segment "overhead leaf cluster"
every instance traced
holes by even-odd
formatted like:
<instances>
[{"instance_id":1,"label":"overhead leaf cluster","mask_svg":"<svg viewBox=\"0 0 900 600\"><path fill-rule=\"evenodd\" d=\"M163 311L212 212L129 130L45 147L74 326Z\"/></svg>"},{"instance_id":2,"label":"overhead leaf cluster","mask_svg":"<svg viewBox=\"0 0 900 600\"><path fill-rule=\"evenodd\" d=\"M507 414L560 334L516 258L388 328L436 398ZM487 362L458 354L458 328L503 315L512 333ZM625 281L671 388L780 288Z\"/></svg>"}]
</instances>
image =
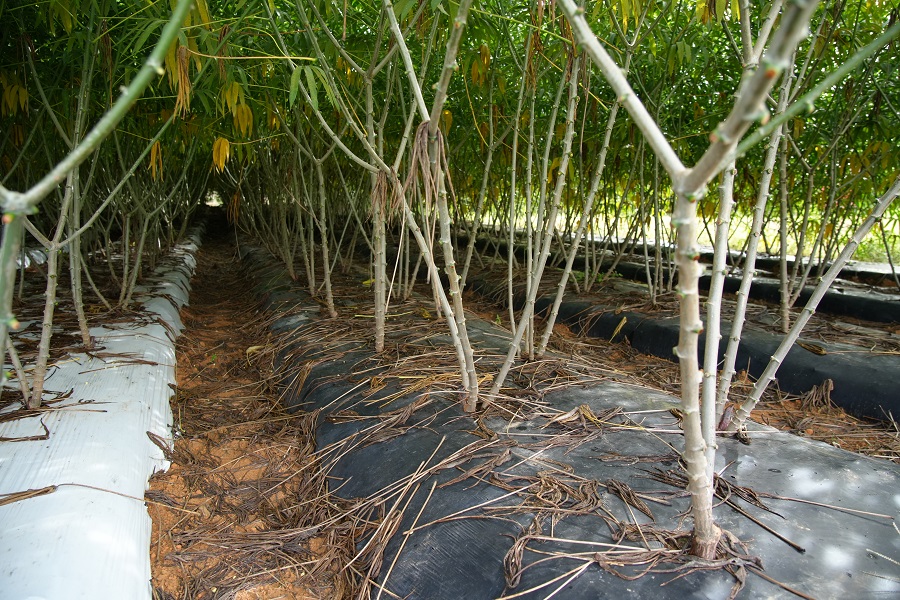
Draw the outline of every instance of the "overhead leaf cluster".
<instances>
[{"instance_id":1,"label":"overhead leaf cluster","mask_svg":"<svg viewBox=\"0 0 900 600\"><path fill-rule=\"evenodd\" d=\"M197 1L165 58L164 73L119 129L120 150L151 138L174 113L175 123L163 135L145 166L152 180L169 170L163 163L181 161L189 145L197 143L192 176L211 170L210 186L230 197L242 171L257 168L260 152L276 152L281 170L298 157L286 147L290 130L325 148L331 143L323 123L357 156L367 157L361 138L368 110L374 110L379 138L370 140L387 161L401 146L413 98L383 12L388 5L395 13L428 104L439 73L442 49L458 4L445 0L402 0L391 5L372 1L341 3L275 0L210 3ZM3 9L0 72L0 120L3 132L0 160L7 183L23 187L39 173L23 166L51 163L67 150L58 128L74 136L76 95L87 93L90 109L79 125L82 129L98 117L135 73L170 12L170 3L55 0L48 3L11 2ZM551 126L555 148L561 141L561 121L550 125L556 82L567 65L571 34L553 2L477 2L469 16L440 124L445 136L458 210L469 217L480 185L491 124L496 136L510 125L523 141L532 127L539 140ZM594 29L621 65L629 55L628 78L687 164L697 159L737 94L741 73L738 1L702 0L693 3L628 0L598 0L586 5ZM830 196L837 194L839 211L852 220L861 217L869 200L891 181L900 164L898 54L895 41L788 124L787 187L793 212L800 215L809 203L812 214L821 216ZM812 23L813 34L797 53L793 98L797 98L897 18L897 7L887 0L824 2ZM655 189L654 219L665 215L672 196L632 122L622 117L612 128L610 161L601 184L600 212L608 212L623 204L634 208ZM594 68L581 72L577 141L565 203L577 206L603 142L606 116L615 99ZM488 207L500 214L509 195L512 136L506 136L498 148L489 179ZM762 149L756 149L739 161L736 192L738 213L749 209L760 175ZM537 169L526 180L527 156L518 159L517 186L539 188ZM259 177L258 201L278 193L281 182ZM750 4L753 27L760 28L770 5ZM107 172L120 161L111 143L101 148ZM91 61L91 85L81 87L86 57ZM520 90L526 99L518 121L514 121ZM366 105L365 88L371 84L371 109ZM715 202L711 199L705 212L711 216Z\"/></svg>"}]
</instances>

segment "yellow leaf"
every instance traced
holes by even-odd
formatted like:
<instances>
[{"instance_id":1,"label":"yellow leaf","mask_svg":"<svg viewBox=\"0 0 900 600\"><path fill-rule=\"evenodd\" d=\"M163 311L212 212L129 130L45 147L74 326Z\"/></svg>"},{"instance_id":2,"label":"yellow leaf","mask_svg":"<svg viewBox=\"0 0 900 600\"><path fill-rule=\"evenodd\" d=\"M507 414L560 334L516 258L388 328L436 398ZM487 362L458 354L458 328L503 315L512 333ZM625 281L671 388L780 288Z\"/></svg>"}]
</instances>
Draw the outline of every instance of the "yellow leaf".
<instances>
[{"instance_id":1,"label":"yellow leaf","mask_svg":"<svg viewBox=\"0 0 900 600\"><path fill-rule=\"evenodd\" d=\"M230 223L237 223L239 216L241 199L242 199L240 188L237 187L232 197L226 210L226 215Z\"/></svg>"},{"instance_id":2,"label":"yellow leaf","mask_svg":"<svg viewBox=\"0 0 900 600\"><path fill-rule=\"evenodd\" d=\"M234 128L243 135L248 136L252 133L253 119L252 109L247 104L240 104L235 107L233 114Z\"/></svg>"},{"instance_id":3,"label":"yellow leaf","mask_svg":"<svg viewBox=\"0 0 900 600\"><path fill-rule=\"evenodd\" d=\"M20 86L18 89L19 102L21 110L26 111L27 113L28 97L28 93L25 87Z\"/></svg>"},{"instance_id":4,"label":"yellow leaf","mask_svg":"<svg viewBox=\"0 0 900 600\"><path fill-rule=\"evenodd\" d=\"M12 127L13 142L16 147L21 147L25 140L25 132L24 128L21 124L17 124Z\"/></svg>"},{"instance_id":5,"label":"yellow leaf","mask_svg":"<svg viewBox=\"0 0 900 600\"><path fill-rule=\"evenodd\" d=\"M3 92L2 105L2 116L12 112L14 104L11 101L11 95L12 87L6 87Z\"/></svg>"},{"instance_id":6,"label":"yellow leaf","mask_svg":"<svg viewBox=\"0 0 900 600\"><path fill-rule=\"evenodd\" d=\"M191 88L191 83L189 69L189 49L183 46L179 46L176 52L177 59L175 65L177 85L177 94L176 99L175 112L185 117L190 113Z\"/></svg>"},{"instance_id":7,"label":"yellow leaf","mask_svg":"<svg viewBox=\"0 0 900 600\"><path fill-rule=\"evenodd\" d=\"M229 112L235 113L236 107L243 102L243 91L240 86L235 80L230 84L226 84L222 92L222 97Z\"/></svg>"},{"instance_id":8,"label":"yellow leaf","mask_svg":"<svg viewBox=\"0 0 900 600\"><path fill-rule=\"evenodd\" d=\"M700 20L704 24L708 24L712 20L713 16L713 10L711 10L711 6L709 0L699 0L697 4L696 15Z\"/></svg>"},{"instance_id":9,"label":"yellow leaf","mask_svg":"<svg viewBox=\"0 0 900 600\"><path fill-rule=\"evenodd\" d=\"M196 37L188 37L188 47L194 60L195 67L198 72L202 70L203 65L202 58L200 55Z\"/></svg>"},{"instance_id":10,"label":"yellow leaf","mask_svg":"<svg viewBox=\"0 0 900 600\"><path fill-rule=\"evenodd\" d=\"M170 47L164 59L165 69L168 76L169 83L172 89L175 89L177 78L177 61L176 54L179 44L176 38Z\"/></svg>"},{"instance_id":11,"label":"yellow leaf","mask_svg":"<svg viewBox=\"0 0 900 600\"><path fill-rule=\"evenodd\" d=\"M480 45L480 56L482 64L486 70L490 65L491 59L490 48L485 44Z\"/></svg>"},{"instance_id":12,"label":"yellow leaf","mask_svg":"<svg viewBox=\"0 0 900 600\"><path fill-rule=\"evenodd\" d=\"M796 345L814 354L819 355L826 355L828 354L827 350L823 347L816 344L797 341Z\"/></svg>"},{"instance_id":13,"label":"yellow leaf","mask_svg":"<svg viewBox=\"0 0 900 600\"><path fill-rule=\"evenodd\" d=\"M725 10L727 6L726 0L716 0L716 16L718 22L723 22L725 14Z\"/></svg>"},{"instance_id":14,"label":"yellow leaf","mask_svg":"<svg viewBox=\"0 0 900 600\"><path fill-rule=\"evenodd\" d=\"M72 32L73 24L72 13L69 4L66 0L58 0L53 3L53 8L67 34Z\"/></svg>"},{"instance_id":15,"label":"yellow leaf","mask_svg":"<svg viewBox=\"0 0 900 600\"><path fill-rule=\"evenodd\" d=\"M254 118L252 110L248 105L244 105L244 126L246 131L246 135L252 134L253 128L253 118Z\"/></svg>"},{"instance_id":16,"label":"yellow leaf","mask_svg":"<svg viewBox=\"0 0 900 600\"><path fill-rule=\"evenodd\" d=\"M443 134L446 136L452 124L453 117L451 112L445 109L442 113L440 119L439 125Z\"/></svg>"},{"instance_id":17,"label":"yellow leaf","mask_svg":"<svg viewBox=\"0 0 900 600\"><path fill-rule=\"evenodd\" d=\"M255 345L247 348L245 352L248 362L251 355L259 352L266 349L267 346L263 345Z\"/></svg>"},{"instance_id":18,"label":"yellow leaf","mask_svg":"<svg viewBox=\"0 0 900 600\"><path fill-rule=\"evenodd\" d=\"M208 29L211 21L206 0L195 0L195 5L200 17L200 21L202 25Z\"/></svg>"},{"instance_id":19,"label":"yellow leaf","mask_svg":"<svg viewBox=\"0 0 900 600\"><path fill-rule=\"evenodd\" d=\"M560 166L560 157L554 158L548 171L547 181L550 183L552 182L553 171Z\"/></svg>"},{"instance_id":20,"label":"yellow leaf","mask_svg":"<svg viewBox=\"0 0 900 600\"><path fill-rule=\"evenodd\" d=\"M151 176L153 180L162 179L162 164L161 145L158 139L151 148L149 168L151 172Z\"/></svg>"},{"instance_id":21,"label":"yellow leaf","mask_svg":"<svg viewBox=\"0 0 900 600\"><path fill-rule=\"evenodd\" d=\"M213 145L213 161L217 171L222 172L230 156L230 143L224 138L218 136Z\"/></svg>"},{"instance_id":22,"label":"yellow leaf","mask_svg":"<svg viewBox=\"0 0 900 600\"><path fill-rule=\"evenodd\" d=\"M267 107L267 115L266 122L269 128L273 130L277 130L280 129L280 122L277 115L277 111L279 110L277 106L273 108L270 104Z\"/></svg>"},{"instance_id":23,"label":"yellow leaf","mask_svg":"<svg viewBox=\"0 0 900 600\"><path fill-rule=\"evenodd\" d=\"M481 76L480 74L481 64L478 60L473 60L471 66L471 79L473 84L477 85L481 85Z\"/></svg>"}]
</instances>

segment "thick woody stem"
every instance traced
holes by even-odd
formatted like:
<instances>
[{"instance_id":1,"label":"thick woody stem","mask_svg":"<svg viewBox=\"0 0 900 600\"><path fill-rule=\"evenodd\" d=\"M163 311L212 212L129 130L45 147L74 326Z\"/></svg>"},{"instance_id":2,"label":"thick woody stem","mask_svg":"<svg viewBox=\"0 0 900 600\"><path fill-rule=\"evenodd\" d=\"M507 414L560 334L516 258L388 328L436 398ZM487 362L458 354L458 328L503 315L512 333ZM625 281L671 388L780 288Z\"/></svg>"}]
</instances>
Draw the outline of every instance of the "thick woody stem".
<instances>
[{"instance_id":1,"label":"thick woody stem","mask_svg":"<svg viewBox=\"0 0 900 600\"><path fill-rule=\"evenodd\" d=\"M698 284L701 268L698 262L696 201L703 195L706 185L733 158L738 142L754 121L766 120L765 101L769 92L787 65L798 43L807 33L808 22L817 5L815 0L794 0L781 15L781 24L759 69L743 79L733 110L710 136L710 146L695 166L687 171L659 127L630 87L623 72L610 57L593 33L584 17L584 10L572 0L557 0L571 25L577 41L593 59L671 177L676 199L672 221L676 230L676 260L679 282L681 328L676 352L679 358L682 381L682 404L685 439L684 458L686 462L695 524L692 553L707 559L714 558L720 532L712 518L712 481L708 468L712 453L707 457L708 447L702 435L699 395L701 374L697 358L698 338L703 326L700 319Z\"/></svg>"},{"instance_id":2,"label":"thick woody stem","mask_svg":"<svg viewBox=\"0 0 900 600\"><path fill-rule=\"evenodd\" d=\"M452 24L447 44L442 71L438 81L435 85L435 96L430 114L429 135L433 136L437 130L442 110L447 97L449 82L452 75L458 68L456 58L472 0L462 0L459 4L456 16Z\"/></svg>"}]
</instances>

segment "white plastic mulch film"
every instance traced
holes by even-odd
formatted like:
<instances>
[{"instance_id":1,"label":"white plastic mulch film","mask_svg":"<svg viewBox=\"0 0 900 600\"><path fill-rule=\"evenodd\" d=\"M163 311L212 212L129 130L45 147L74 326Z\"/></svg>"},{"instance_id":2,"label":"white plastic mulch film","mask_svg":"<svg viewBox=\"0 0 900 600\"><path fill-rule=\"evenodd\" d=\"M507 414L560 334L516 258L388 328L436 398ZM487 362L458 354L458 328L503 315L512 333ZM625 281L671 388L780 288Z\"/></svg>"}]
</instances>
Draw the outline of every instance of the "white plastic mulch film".
<instances>
[{"instance_id":1,"label":"white plastic mulch film","mask_svg":"<svg viewBox=\"0 0 900 600\"><path fill-rule=\"evenodd\" d=\"M135 294L144 309L132 322L90 329L100 351L93 357L75 353L53 365L46 381L45 399L63 397L37 416L0 423L0 438L17 438L43 435L45 426L50 436L45 440L0 443L0 499L29 490L46 492L0 506L0 599L135 600L151 598L150 557L151 520L143 499L150 475L169 466L162 451L151 439L151 434L171 446L173 421L169 401L175 379L174 337L181 331L178 309L188 301L189 279L194 269L199 237L198 231L174 249L170 257Z\"/></svg>"}]
</instances>

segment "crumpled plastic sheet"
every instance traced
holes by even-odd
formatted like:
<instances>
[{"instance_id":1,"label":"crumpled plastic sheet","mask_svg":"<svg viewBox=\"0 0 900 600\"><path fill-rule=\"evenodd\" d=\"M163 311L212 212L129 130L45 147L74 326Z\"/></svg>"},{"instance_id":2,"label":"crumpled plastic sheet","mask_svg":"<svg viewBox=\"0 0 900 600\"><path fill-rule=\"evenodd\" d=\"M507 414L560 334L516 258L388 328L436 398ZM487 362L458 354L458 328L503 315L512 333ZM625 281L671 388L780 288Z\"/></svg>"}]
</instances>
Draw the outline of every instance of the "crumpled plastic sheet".
<instances>
[{"instance_id":1,"label":"crumpled plastic sheet","mask_svg":"<svg viewBox=\"0 0 900 600\"><path fill-rule=\"evenodd\" d=\"M22 269L28 269L33 265L39 266L44 265L47 261L47 255L45 250L38 248L25 248L20 251L16 259L17 268Z\"/></svg>"},{"instance_id":2,"label":"crumpled plastic sheet","mask_svg":"<svg viewBox=\"0 0 900 600\"><path fill-rule=\"evenodd\" d=\"M175 379L174 339L182 328L177 310L188 302L189 280L195 266L202 228L195 229L148 279L151 283L135 292L136 301L143 305L142 315L130 323L90 329L102 351L101 358L75 353L53 365L46 380L45 402L62 396L39 415L0 424L0 437L11 438L42 435L46 426L50 436L45 440L0 443L0 495L50 488L51 492L0 506L0 599L151 599L150 558L151 519L143 499L150 475L169 466L162 450L149 438L152 433L171 447L173 420L169 400Z\"/></svg>"},{"instance_id":3,"label":"crumpled plastic sheet","mask_svg":"<svg viewBox=\"0 0 900 600\"><path fill-rule=\"evenodd\" d=\"M664 572L668 565L633 581L619 578L594 563L593 553L602 551L615 541L603 515L615 514L619 522L650 526L647 516L627 505L606 487L611 479L629 484L636 492L663 492L651 506L659 527L684 529L688 500L680 490L649 479L653 467L680 473L677 455L683 442L672 409L679 407L676 398L661 392L608 380L557 389L543 396L545 410L523 409L485 416L479 425L495 435L477 451L478 459L423 477L399 502L394 495L384 500L386 510L396 502L398 526L384 548L372 595L427 600L489 600L501 597L530 599L667 598L707 600L727 598L735 579L724 571ZM751 555L760 557L768 576L815 598L895 598L900 591L894 563L900 544L893 522L900 516L900 467L751 423L752 445L719 437L716 470L728 484L801 500L764 499L776 514L731 498L754 522L717 500L715 514L719 525L747 543ZM316 436L319 464L327 473L333 495L346 499L387 497L387 487L445 459L464 446L487 440L475 435L475 423L450 399L435 395L379 441L366 438L366 433L418 398L418 391L394 396L401 386L390 383L372 394L364 381L379 371L346 377L372 351L363 343L348 343L339 357L328 357L317 344L303 344L301 335L275 357L276 372L283 373L285 405L317 415ZM261 294L274 312L285 315L272 323L276 332L315 326L321 310L262 253L245 250L244 258ZM561 431L550 420L584 407L597 415L616 407L623 411L614 421L626 425L581 442L576 436L560 446L543 442ZM584 497L594 488L603 508L554 512L553 479L586 483ZM529 541L522 558L521 582L507 588L504 557L538 511L544 511L542 538ZM511 458L491 469L509 488L546 480L546 502L535 494L526 501L498 486L484 473L451 484L450 479L469 469L490 463L508 449ZM738 598L797 598L794 594L752 573ZM492 326L473 317L466 321L471 339L482 348L498 338ZM304 363L310 366L301 381L292 376ZM625 542L638 548L655 541ZM356 546L360 552L370 539L363 539ZM633 576L640 568L621 568Z\"/></svg>"}]
</instances>

